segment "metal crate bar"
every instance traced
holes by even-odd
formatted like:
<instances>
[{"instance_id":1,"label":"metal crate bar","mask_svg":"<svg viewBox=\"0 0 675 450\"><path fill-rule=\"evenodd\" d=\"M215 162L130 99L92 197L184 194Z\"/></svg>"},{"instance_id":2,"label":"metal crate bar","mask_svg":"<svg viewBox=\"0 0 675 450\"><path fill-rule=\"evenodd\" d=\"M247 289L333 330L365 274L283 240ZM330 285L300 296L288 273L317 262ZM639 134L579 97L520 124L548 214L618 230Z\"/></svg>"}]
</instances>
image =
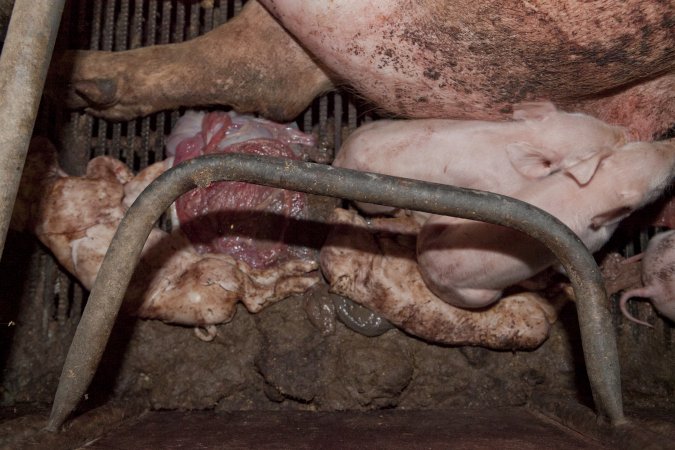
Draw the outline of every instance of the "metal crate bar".
<instances>
[{"instance_id":1,"label":"metal crate bar","mask_svg":"<svg viewBox=\"0 0 675 450\"><path fill-rule=\"evenodd\" d=\"M147 237L160 216L178 196L196 187L203 187L220 180L242 181L322 195L484 221L517 229L540 241L550 249L561 262L570 278L576 295L583 348L590 382L598 412L608 416L615 425L624 422L619 371L618 354L601 274L592 256L578 237L559 220L532 205L502 195L426 182L337 168L325 165L252 155L229 154L203 156L183 163L169 170L148 186L129 209L121 222L100 268L99 273L67 356L55 398L47 429L58 430L77 405L93 378Z\"/></svg>"}]
</instances>

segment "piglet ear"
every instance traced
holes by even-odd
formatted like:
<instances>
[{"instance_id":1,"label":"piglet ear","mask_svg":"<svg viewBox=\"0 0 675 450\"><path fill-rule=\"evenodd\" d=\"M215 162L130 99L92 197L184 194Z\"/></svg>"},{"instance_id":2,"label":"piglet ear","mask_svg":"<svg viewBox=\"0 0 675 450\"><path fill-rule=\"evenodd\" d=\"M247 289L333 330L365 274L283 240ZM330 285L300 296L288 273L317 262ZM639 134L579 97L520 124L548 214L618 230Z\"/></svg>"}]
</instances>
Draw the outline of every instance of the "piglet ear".
<instances>
[{"instance_id":1,"label":"piglet ear","mask_svg":"<svg viewBox=\"0 0 675 450\"><path fill-rule=\"evenodd\" d=\"M525 142L519 142L507 145L506 150L509 160L516 171L528 178L533 179L542 178L551 174L554 169L550 160L544 156L542 150Z\"/></svg>"},{"instance_id":2,"label":"piglet ear","mask_svg":"<svg viewBox=\"0 0 675 450\"><path fill-rule=\"evenodd\" d=\"M619 207L594 216L591 220L591 227L594 229L598 229L605 226L610 226L615 224L619 222L628 216L632 211L632 209L628 207Z\"/></svg>"},{"instance_id":3,"label":"piglet ear","mask_svg":"<svg viewBox=\"0 0 675 450\"><path fill-rule=\"evenodd\" d=\"M554 104L548 101L544 101L540 102L524 102L513 106L513 120L542 120L556 112L556 108Z\"/></svg>"},{"instance_id":4,"label":"piglet ear","mask_svg":"<svg viewBox=\"0 0 675 450\"><path fill-rule=\"evenodd\" d=\"M602 160L608 156L610 152L602 150L604 151L597 152L591 155L591 156L572 165L564 168L565 172L574 178L577 183L581 186L583 186L589 183L596 172Z\"/></svg>"}]
</instances>

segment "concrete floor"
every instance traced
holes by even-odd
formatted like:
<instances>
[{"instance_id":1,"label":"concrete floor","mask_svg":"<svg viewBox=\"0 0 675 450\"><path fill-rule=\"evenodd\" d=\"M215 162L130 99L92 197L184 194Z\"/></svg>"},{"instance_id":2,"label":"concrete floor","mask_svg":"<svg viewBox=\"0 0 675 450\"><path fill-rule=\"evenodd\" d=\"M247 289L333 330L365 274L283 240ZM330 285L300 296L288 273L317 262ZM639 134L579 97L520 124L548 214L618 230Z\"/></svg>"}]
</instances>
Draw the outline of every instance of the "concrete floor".
<instances>
[{"instance_id":1,"label":"concrete floor","mask_svg":"<svg viewBox=\"0 0 675 450\"><path fill-rule=\"evenodd\" d=\"M537 416L522 408L501 408L493 410L409 411L340 412L246 412L224 413L196 412L150 412L130 423L87 445L87 449L155 448L174 449L389 449L519 449L585 449L606 448L599 442L553 422Z\"/></svg>"},{"instance_id":2,"label":"concrete floor","mask_svg":"<svg viewBox=\"0 0 675 450\"><path fill-rule=\"evenodd\" d=\"M49 411L48 404L35 409L0 408L0 449L223 449L485 449L673 449L675 440L675 410L649 409L628 411L629 424L618 427L599 421L592 410L575 402L552 397L540 399L528 406L485 409L460 408L431 410L383 410L364 412L254 411L219 412L209 411L142 411L117 402L109 403L79 415L69 420L59 433L44 431Z\"/></svg>"}]
</instances>

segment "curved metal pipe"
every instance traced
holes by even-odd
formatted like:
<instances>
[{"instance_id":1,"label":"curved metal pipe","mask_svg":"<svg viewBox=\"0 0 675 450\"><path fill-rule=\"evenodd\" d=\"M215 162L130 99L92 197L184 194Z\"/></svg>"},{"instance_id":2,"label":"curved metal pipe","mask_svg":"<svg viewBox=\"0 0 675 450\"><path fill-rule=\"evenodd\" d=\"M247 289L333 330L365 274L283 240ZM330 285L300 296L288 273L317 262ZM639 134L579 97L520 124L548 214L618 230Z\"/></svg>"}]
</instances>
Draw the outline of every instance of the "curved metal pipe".
<instances>
[{"instance_id":1,"label":"curved metal pipe","mask_svg":"<svg viewBox=\"0 0 675 450\"><path fill-rule=\"evenodd\" d=\"M32 0L16 0L12 13L0 60L0 135L0 256L2 255L14 204L18 190L25 160L58 30L65 0L36 1Z\"/></svg>"},{"instance_id":2,"label":"curved metal pipe","mask_svg":"<svg viewBox=\"0 0 675 450\"><path fill-rule=\"evenodd\" d=\"M594 260L578 237L556 218L527 203L496 194L401 178L337 168L331 166L260 156L236 154L204 156L187 161L166 172L148 186L129 209L120 224L102 264L67 356L61 376L48 425L49 430L58 429L83 396L96 370L144 244L155 222L178 196L196 187L202 187L219 180L241 181L329 196L484 221L506 226L522 231L545 244L563 264L572 283L576 295L583 348L595 403L600 413L605 414L615 423L624 422L621 395L617 350L601 275Z\"/></svg>"}]
</instances>

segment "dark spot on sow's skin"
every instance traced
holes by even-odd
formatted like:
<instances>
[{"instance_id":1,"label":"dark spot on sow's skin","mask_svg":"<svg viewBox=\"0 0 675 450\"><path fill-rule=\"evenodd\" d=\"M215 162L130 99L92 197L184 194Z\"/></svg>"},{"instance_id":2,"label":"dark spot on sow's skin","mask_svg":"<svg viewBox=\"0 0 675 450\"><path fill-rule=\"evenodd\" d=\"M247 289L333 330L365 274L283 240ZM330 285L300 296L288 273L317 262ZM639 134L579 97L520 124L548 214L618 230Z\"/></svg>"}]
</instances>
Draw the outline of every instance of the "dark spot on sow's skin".
<instances>
[{"instance_id":1,"label":"dark spot on sow's skin","mask_svg":"<svg viewBox=\"0 0 675 450\"><path fill-rule=\"evenodd\" d=\"M439 79L441 75L439 71L433 68L426 68L423 73L425 77L435 81Z\"/></svg>"},{"instance_id":2,"label":"dark spot on sow's skin","mask_svg":"<svg viewBox=\"0 0 675 450\"><path fill-rule=\"evenodd\" d=\"M604 47L599 44L591 45L580 51L582 57L598 66L604 66L611 63L624 62L629 62L631 59L631 55L625 50L630 44L632 39L631 36L623 35L616 42L616 43L608 47Z\"/></svg>"}]
</instances>

